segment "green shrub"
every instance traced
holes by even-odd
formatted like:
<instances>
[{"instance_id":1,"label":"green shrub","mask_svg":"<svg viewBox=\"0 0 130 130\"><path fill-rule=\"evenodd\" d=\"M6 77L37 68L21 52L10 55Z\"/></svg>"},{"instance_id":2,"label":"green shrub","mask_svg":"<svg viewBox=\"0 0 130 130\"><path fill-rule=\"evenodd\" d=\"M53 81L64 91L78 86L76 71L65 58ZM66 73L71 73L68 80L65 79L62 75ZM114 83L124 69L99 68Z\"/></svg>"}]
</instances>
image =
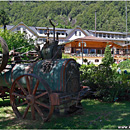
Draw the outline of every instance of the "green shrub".
<instances>
[{"instance_id":1,"label":"green shrub","mask_svg":"<svg viewBox=\"0 0 130 130\"><path fill-rule=\"evenodd\" d=\"M108 44L105 49L105 53L103 58L102 59L102 64L105 66L109 66L113 64L114 62L114 60L111 53L111 49Z\"/></svg>"},{"instance_id":2,"label":"green shrub","mask_svg":"<svg viewBox=\"0 0 130 130\"><path fill-rule=\"evenodd\" d=\"M81 80L83 81L83 85L85 85L89 86L94 93L94 97L104 101L109 102L123 100L129 100L130 97L129 92L130 88L130 84L129 79L130 79L130 75L124 74L125 73L119 74L117 73L115 69L111 69L111 67L107 67L103 65L95 66L87 66L83 65L82 64L81 69L83 72L81 76Z\"/></svg>"},{"instance_id":3,"label":"green shrub","mask_svg":"<svg viewBox=\"0 0 130 130\"><path fill-rule=\"evenodd\" d=\"M130 69L130 60L128 59L124 61L123 61L118 64L118 68L119 67L122 69Z\"/></svg>"},{"instance_id":4,"label":"green shrub","mask_svg":"<svg viewBox=\"0 0 130 130\"><path fill-rule=\"evenodd\" d=\"M113 70L117 70L118 66L116 63L113 63L111 66Z\"/></svg>"},{"instance_id":5,"label":"green shrub","mask_svg":"<svg viewBox=\"0 0 130 130\"><path fill-rule=\"evenodd\" d=\"M34 40L30 38L31 39L26 38L26 35L24 34L19 33L21 32L17 32L17 33L6 30L5 31L1 30L0 31L0 35L6 42L8 46L9 50L9 51L17 48L24 47L18 50L18 51L22 53L25 52L29 51L33 49L34 49Z\"/></svg>"},{"instance_id":6,"label":"green shrub","mask_svg":"<svg viewBox=\"0 0 130 130\"><path fill-rule=\"evenodd\" d=\"M102 61L104 62L98 66L96 66L92 64L90 65L82 65L80 69L83 72L81 76L81 81L83 81L83 85L85 85L89 86L94 93L94 95L93 97L107 102L111 102L119 100L129 100L130 98L130 74L123 74L125 73L118 74L117 72L117 68L118 66L116 64L113 64L113 58L111 54L111 52L109 46L107 46L105 50L105 56ZM124 67L126 68L130 66L130 61L128 60L123 62L122 62L118 65L122 68Z\"/></svg>"}]
</instances>

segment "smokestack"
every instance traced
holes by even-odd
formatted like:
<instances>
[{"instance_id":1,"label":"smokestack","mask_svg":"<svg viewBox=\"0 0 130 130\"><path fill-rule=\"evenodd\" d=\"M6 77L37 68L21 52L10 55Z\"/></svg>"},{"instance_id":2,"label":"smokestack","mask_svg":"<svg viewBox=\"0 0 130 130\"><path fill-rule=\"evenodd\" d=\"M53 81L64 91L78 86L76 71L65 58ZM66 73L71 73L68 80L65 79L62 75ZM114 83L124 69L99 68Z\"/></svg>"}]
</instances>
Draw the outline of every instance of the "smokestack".
<instances>
[{"instance_id":1,"label":"smokestack","mask_svg":"<svg viewBox=\"0 0 130 130\"><path fill-rule=\"evenodd\" d=\"M55 42L55 26L52 22L50 18L49 21L53 27L53 39Z\"/></svg>"}]
</instances>

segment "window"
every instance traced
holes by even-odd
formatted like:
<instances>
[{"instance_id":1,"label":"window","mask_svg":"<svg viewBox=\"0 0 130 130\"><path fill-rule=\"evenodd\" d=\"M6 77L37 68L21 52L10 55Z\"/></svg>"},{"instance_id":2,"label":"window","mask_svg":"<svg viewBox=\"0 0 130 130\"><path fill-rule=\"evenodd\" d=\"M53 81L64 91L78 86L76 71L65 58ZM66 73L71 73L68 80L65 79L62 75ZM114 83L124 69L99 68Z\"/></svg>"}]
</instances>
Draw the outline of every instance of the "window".
<instances>
[{"instance_id":1,"label":"window","mask_svg":"<svg viewBox=\"0 0 130 130\"><path fill-rule=\"evenodd\" d=\"M81 51L81 49L76 49L76 53L78 53L78 55Z\"/></svg>"},{"instance_id":2,"label":"window","mask_svg":"<svg viewBox=\"0 0 130 130\"><path fill-rule=\"evenodd\" d=\"M93 54L96 52L96 49L90 49L90 53Z\"/></svg>"},{"instance_id":3,"label":"window","mask_svg":"<svg viewBox=\"0 0 130 130\"><path fill-rule=\"evenodd\" d=\"M118 35L115 35L116 40L118 37Z\"/></svg>"},{"instance_id":4,"label":"window","mask_svg":"<svg viewBox=\"0 0 130 130\"><path fill-rule=\"evenodd\" d=\"M79 36L81 36L81 32L79 32Z\"/></svg>"},{"instance_id":5,"label":"window","mask_svg":"<svg viewBox=\"0 0 130 130\"><path fill-rule=\"evenodd\" d=\"M43 41L46 42L47 41L46 38L43 38Z\"/></svg>"},{"instance_id":6,"label":"window","mask_svg":"<svg viewBox=\"0 0 130 130\"><path fill-rule=\"evenodd\" d=\"M43 30L39 30L39 33L42 34L43 34Z\"/></svg>"},{"instance_id":7,"label":"window","mask_svg":"<svg viewBox=\"0 0 130 130\"><path fill-rule=\"evenodd\" d=\"M44 41L42 40L44 39L39 39L40 42Z\"/></svg>"},{"instance_id":8,"label":"window","mask_svg":"<svg viewBox=\"0 0 130 130\"><path fill-rule=\"evenodd\" d=\"M126 38L125 34L124 36L123 34L123 38Z\"/></svg>"},{"instance_id":9,"label":"window","mask_svg":"<svg viewBox=\"0 0 130 130\"><path fill-rule=\"evenodd\" d=\"M95 59L95 62L99 62L99 59Z\"/></svg>"},{"instance_id":10,"label":"window","mask_svg":"<svg viewBox=\"0 0 130 130\"><path fill-rule=\"evenodd\" d=\"M83 53L88 54L88 49L83 49Z\"/></svg>"},{"instance_id":11,"label":"window","mask_svg":"<svg viewBox=\"0 0 130 130\"><path fill-rule=\"evenodd\" d=\"M122 35L119 35L119 38L122 38Z\"/></svg>"},{"instance_id":12,"label":"window","mask_svg":"<svg viewBox=\"0 0 130 130\"><path fill-rule=\"evenodd\" d=\"M81 43L79 42L78 46L82 46L80 45L83 44L84 47L86 47L86 43L82 43L82 42Z\"/></svg>"},{"instance_id":13,"label":"window","mask_svg":"<svg viewBox=\"0 0 130 130\"><path fill-rule=\"evenodd\" d=\"M116 54L119 54L119 49L117 49Z\"/></svg>"},{"instance_id":14,"label":"window","mask_svg":"<svg viewBox=\"0 0 130 130\"><path fill-rule=\"evenodd\" d=\"M64 33L61 34L64 35Z\"/></svg>"},{"instance_id":15,"label":"window","mask_svg":"<svg viewBox=\"0 0 130 130\"><path fill-rule=\"evenodd\" d=\"M17 31L21 30L20 29L20 27L17 27Z\"/></svg>"},{"instance_id":16,"label":"window","mask_svg":"<svg viewBox=\"0 0 130 130\"><path fill-rule=\"evenodd\" d=\"M103 34L104 39L106 36L106 34Z\"/></svg>"},{"instance_id":17,"label":"window","mask_svg":"<svg viewBox=\"0 0 130 130\"><path fill-rule=\"evenodd\" d=\"M47 30L44 30L44 33L47 33Z\"/></svg>"},{"instance_id":18,"label":"window","mask_svg":"<svg viewBox=\"0 0 130 130\"><path fill-rule=\"evenodd\" d=\"M125 50L125 54L127 54L128 50L126 48Z\"/></svg>"},{"instance_id":19,"label":"window","mask_svg":"<svg viewBox=\"0 0 130 130\"><path fill-rule=\"evenodd\" d=\"M48 32L51 34L53 34L53 31Z\"/></svg>"},{"instance_id":20,"label":"window","mask_svg":"<svg viewBox=\"0 0 130 130\"><path fill-rule=\"evenodd\" d=\"M99 37L102 37L102 34L99 34Z\"/></svg>"},{"instance_id":21,"label":"window","mask_svg":"<svg viewBox=\"0 0 130 130\"><path fill-rule=\"evenodd\" d=\"M77 31L75 31L75 36L77 36Z\"/></svg>"},{"instance_id":22,"label":"window","mask_svg":"<svg viewBox=\"0 0 130 130\"><path fill-rule=\"evenodd\" d=\"M97 50L97 54L101 54L101 50Z\"/></svg>"},{"instance_id":23,"label":"window","mask_svg":"<svg viewBox=\"0 0 130 130\"><path fill-rule=\"evenodd\" d=\"M110 34L108 34L107 37L110 38Z\"/></svg>"}]
</instances>

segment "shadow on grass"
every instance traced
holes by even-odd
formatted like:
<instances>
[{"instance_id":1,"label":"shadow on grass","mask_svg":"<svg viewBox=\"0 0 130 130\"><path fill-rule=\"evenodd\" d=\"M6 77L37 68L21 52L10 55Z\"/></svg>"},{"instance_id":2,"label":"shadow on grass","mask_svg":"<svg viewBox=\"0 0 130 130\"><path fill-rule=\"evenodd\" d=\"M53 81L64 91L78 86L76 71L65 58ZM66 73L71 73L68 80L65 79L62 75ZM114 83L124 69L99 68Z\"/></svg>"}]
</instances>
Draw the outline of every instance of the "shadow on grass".
<instances>
[{"instance_id":1,"label":"shadow on grass","mask_svg":"<svg viewBox=\"0 0 130 130\"><path fill-rule=\"evenodd\" d=\"M0 107L3 106L10 106L10 99L6 99L2 100L0 97Z\"/></svg>"},{"instance_id":2,"label":"shadow on grass","mask_svg":"<svg viewBox=\"0 0 130 130\"><path fill-rule=\"evenodd\" d=\"M128 126L130 123L129 116L130 118L130 104L129 102L115 103L104 103L97 100L93 100L85 99L87 100L82 100L83 109L78 111L75 113L69 115L57 116L53 115L50 121L46 123L43 122L40 117L38 120L33 121L28 119L24 120L16 119L15 115L14 115L12 110L11 107L5 107L2 109L1 107L0 109L2 113L7 113L0 116L0 129L35 129L51 129L51 128L55 129L59 128L60 129L84 129L117 129L119 125L120 126ZM10 109L9 110L9 111L6 110Z\"/></svg>"}]
</instances>

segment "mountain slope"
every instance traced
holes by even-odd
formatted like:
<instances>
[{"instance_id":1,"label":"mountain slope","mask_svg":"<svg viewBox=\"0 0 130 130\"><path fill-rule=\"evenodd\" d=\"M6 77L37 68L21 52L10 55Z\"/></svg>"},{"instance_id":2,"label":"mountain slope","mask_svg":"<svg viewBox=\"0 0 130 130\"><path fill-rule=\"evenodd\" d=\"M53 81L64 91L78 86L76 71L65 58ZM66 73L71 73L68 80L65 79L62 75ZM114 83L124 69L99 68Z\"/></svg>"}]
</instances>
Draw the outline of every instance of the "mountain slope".
<instances>
[{"instance_id":1,"label":"mountain slope","mask_svg":"<svg viewBox=\"0 0 130 130\"><path fill-rule=\"evenodd\" d=\"M10 26L11 24L15 25L22 21L23 22L27 25L30 26L50 26L49 19L52 19L56 23L60 24L56 27L68 28L72 28L78 26L79 26L84 29L93 30L95 29L95 10L97 11L96 16L97 14L97 30L108 31L118 31L122 32L126 30L126 26L125 5L125 1L96 1L60 1L62 2L54 1L44 1L38 2L40 1L30 2L26 2L24 1L20 2L14 1L16 2L5 2L1 1L0 4L0 9L4 9L6 11L10 18ZM129 29L130 23L130 3L128 0L127 4L128 20L128 31L130 31Z\"/></svg>"}]
</instances>

